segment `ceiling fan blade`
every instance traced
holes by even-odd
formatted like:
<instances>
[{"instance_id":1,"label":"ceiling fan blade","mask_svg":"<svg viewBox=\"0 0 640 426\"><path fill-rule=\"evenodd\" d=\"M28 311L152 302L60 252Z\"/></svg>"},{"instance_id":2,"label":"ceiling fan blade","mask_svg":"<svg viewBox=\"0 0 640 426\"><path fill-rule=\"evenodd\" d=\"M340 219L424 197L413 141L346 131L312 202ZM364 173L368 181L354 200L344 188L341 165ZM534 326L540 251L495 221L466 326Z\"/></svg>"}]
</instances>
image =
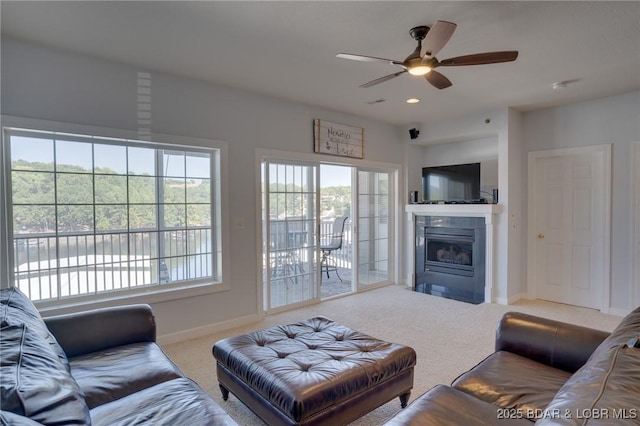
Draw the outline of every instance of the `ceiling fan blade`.
<instances>
[{"instance_id":1,"label":"ceiling fan blade","mask_svg":"<svg viewBox=\"0 0 640 426\"><path fill-rule=\"evenodd\" d=\"M425 79L431 84L435 87L439 89L443 89L452 86L452 84L450 80L442 74L434 70L432 70L425 75Z\"/></svg>"},{"instance_id":2,"label":"ceiling fan blade","mask_svg":"<svg viewBox=\"0 0 640 426\"><path fill-rule=\"evenodd\" d=\"M429 30L423 42L424 56L429 57L433 57L444 47L451 37L457 26L455 23L444 21L437 21Z\"/></svg>"},{"instance_id":3,"label":"ceiling fan blade","mask_svg":"<svg viewBox=\"0 0 640 426\"><path fill-rule=\"evenodd\" d=\"M359 86L361 88L367 88L384 82L392 79L408 71L404 70L376 79L366 83Z\"/></svg>"},{"instance_id":4,"label":"ceiling fan blade","mask_svg":"<svg viewBox=\"0 0 640 426\"><path fill-rule=\"evenodd\" d=\"M375 57L355 54L343 53L339 53L335 57L346 59L367 62L380 62L395 65L403 65L402 61L398 61L390 59Z\"/></svg>"},{"instance_id":5,"label":"ceiling fan blade","mask_svg":"<svg viewBox=\"0 0 640 426\"><path fill-rule=\"evenodd\" d=\"M438 66L457 66L476 65L497 63L513 61L518 57L518 51L497 51L495 52L490 52L460 56L439 61Z\"/></svg>"}]
</instances>

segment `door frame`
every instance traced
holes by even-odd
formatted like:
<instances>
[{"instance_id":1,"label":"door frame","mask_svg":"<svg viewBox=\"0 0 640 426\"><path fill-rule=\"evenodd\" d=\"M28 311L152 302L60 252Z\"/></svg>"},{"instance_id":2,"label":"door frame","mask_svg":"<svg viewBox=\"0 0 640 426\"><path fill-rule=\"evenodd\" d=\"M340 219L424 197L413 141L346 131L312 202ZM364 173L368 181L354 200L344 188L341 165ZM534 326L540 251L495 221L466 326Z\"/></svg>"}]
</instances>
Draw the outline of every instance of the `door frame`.
<instances>
[{"instance_id":1,"label":"door frame","mask_svg":"<svg viewBox=\"0 0 640 426\"><path fill-rule=\"evenodd\" d=\"M528 171L527 202L528 225L527 242L527 296L531 299L537 299L537 292L538 274L536 270L537 261L536 254L537 231L535 218L536 214L535 206L538 194L536 186L535 165L537 159L559 157L573 155L588 155L596 157L603 169L603 181L599 183L604 188L603 235L603 270L604 282L602 282L600 311L604 313L610 312L611 262L611 217L612 159L612 144L603 144L591 146L528 152Z\"/></svg>"},{"instance_id":2,"label":"door frame","mask_svg":"<svg viewBox=\"0 0 640 426\"><path fill-rule=\"evenodd\" d=\"M364 168L387 170L392 176L394 184L393 195L390 199L390 203L394 206L391 210L393 214L393 227L389 229L394 233L391 245L395 253L400 246L400 234L398 217L402 213L399 201L399 176L402 170L402 166L398 164L364 160L360 159L356 160L348 157L338 157L331 155L277 150L258 148L255 151L255 186L256 190L254 195L256 210L255 220L256 232L256 243L255 247L257 259L262 259L263 254L262 197L262 178L261 169L263 160L267 159L287 161L295 161L331 164ZM257 295L256 302L258 319L262 319L267 315L275 312L266 313L264 309L264 291L262 279L262 261L256 263L256 283ZM391 284L398 283L399 275L399 265L396 257L390 274ZM306 302L306 304L321 303L320 299ZM356 293L360 290L355 284Z\"/></svg>"}]
</instances>

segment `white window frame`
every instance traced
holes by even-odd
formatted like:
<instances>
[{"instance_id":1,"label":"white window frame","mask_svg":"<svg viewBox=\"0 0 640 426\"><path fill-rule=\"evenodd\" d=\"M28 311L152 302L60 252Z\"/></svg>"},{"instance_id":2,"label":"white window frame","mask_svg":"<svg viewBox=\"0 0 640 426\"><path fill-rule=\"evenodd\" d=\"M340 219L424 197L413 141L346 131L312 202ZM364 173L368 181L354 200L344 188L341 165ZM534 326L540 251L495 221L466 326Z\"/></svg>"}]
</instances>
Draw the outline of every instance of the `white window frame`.
<instances>
[{"instance_id":1,"label":"white window frame","mask_svg":"<svg viewBox=\"0 0 640 426\"><path fill-rule=\"evenodd\" d=\"M212 237L216 242L218 255L213 263L218 265L211 279L192 281L184 281L170 285L156 285L117 291L39 301L34 301L39 309L53 314L69 312L80 305L83 309L107 306L124 303L154 303L213 293L229 289L228 271L229 267L228 245L229 237L228 215L227 164L228 149L226 142L161 134L144 135L144 141L136 132L91 126L86 126L16 117L2 116L2 141L0 152L0 161L3 171L0 175L0 277L3 286L12 285L14 281L12 216L10 203L11 197L10 179L6 175L11 172L10 161L7 150L6 129L28 129L28 131L58 133L88 136L107 139L113 138L121 141L140 142L153 148L162 148L173 147L180 150L205 150L214 153L216 174L211 177L213 183L217 179L216 188L213 192L212 204L218 208L212 212Z\"/></svg>"}]
</instances>

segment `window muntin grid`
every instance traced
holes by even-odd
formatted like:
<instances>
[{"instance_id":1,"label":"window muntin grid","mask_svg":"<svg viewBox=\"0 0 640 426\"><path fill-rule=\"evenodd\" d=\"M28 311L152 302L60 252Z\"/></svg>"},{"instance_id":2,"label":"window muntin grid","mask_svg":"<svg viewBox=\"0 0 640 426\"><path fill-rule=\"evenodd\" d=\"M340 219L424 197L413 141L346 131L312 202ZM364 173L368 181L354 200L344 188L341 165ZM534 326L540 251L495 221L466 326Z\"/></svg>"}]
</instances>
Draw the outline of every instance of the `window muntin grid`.
<instances>
[{"instance_id":1,"label":"window muntin grid","mask_svg":"<svg viewBox=\"0 0 640 426\"><path fill-rule=\"evenodd\" d=\"M13 244L11 256L15 283L33 300L47 301L112 292L134 292L143 289L189 286L218 280L221 274L217 263L219 242L214 240L219 233L214 227L219 208L214 202L219 182L217 166L219 150L88 136L6 129L9 194L8 207Z\"/></svg>"}]
</instances>

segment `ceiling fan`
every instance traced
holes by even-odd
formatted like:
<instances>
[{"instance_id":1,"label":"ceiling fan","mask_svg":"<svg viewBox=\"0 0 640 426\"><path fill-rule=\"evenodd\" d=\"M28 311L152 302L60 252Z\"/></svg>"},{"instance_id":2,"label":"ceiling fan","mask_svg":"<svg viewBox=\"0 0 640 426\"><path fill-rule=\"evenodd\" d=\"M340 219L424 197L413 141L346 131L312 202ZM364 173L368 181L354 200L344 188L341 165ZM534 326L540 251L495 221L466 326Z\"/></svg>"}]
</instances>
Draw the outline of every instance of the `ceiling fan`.
<instances>
[{"instance_id":1,"label":"ceiling fan","mask_svg":"<svg viewBox=\"0 0 640 426\"><path fill-rule=\"evenodd\" d=\"M381 62L401 66L402 70L368 82L358 87L367 88L395 78L407 72L417 76L424 76L427 81L438 89L443 89L452 85L451 81L434 69L441 66L459 66L489 64L514 61L518 55L518 51L504 51L488 52L455 57L440 61L434 56L446 45L458 25L445 21L437 21L432 27L424 26L418 26L411 29L409 33L418 43L416 49L403 61L382 58L370 56L345 53L335 55L339 58L368 62Z\"/></svg>"}]
</instances>

